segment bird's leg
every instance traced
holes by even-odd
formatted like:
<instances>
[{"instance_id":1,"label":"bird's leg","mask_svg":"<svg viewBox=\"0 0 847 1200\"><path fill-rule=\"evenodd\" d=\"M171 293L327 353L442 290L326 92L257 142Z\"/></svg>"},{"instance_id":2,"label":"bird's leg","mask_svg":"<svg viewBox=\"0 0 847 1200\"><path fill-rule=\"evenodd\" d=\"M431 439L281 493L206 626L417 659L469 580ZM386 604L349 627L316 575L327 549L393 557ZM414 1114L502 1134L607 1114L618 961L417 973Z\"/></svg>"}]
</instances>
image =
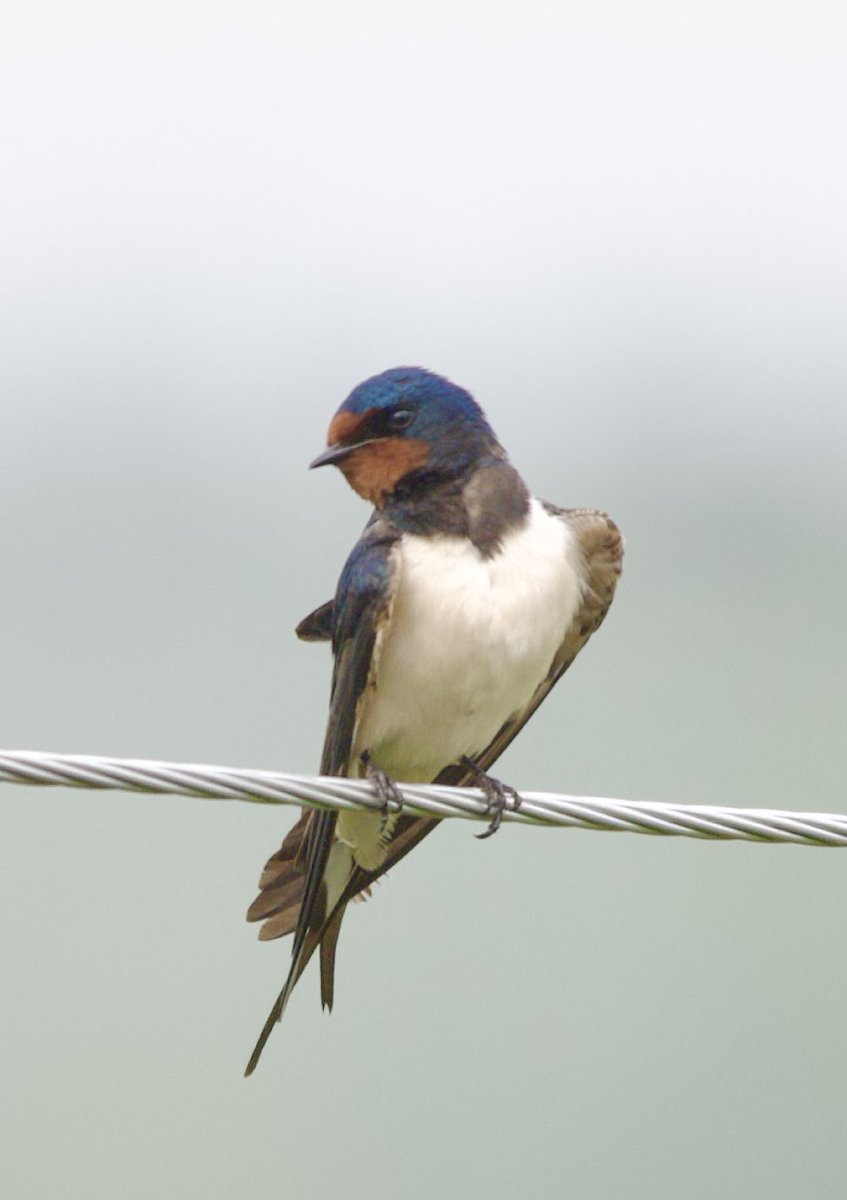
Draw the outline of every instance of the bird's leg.
<instances>
[{"instance_id":1,"label":"bird's leg","mask_svg":"<svg viewBox=\"0 0 847 1200\"><path fill-rule=\"evenodd\" d=\"M366 776L373 788L376 796L381 801L381 822L380 831L384 830L393 805L395 812L399 813L403 807L403 798L394 780L374 762L370 751L366 750L361 755L360 760Z\"/></svg>"},{"instance_id":2,"label":"bird's leg","mask_svg":"<svg viewBox=\"0 0 847 1200\"><path fill-rule=\"evenodd\" d=\"M462 756L461 763L473 773L475 783L485 794L487 802L486 813L494 814L486 832L475 836L480 839L487 838L496 832L500 826L503 815L511 799L513 812L521 806L521 796L512 786L504 784L486 773L470 757Z\"/></svg>"}]
</instances>

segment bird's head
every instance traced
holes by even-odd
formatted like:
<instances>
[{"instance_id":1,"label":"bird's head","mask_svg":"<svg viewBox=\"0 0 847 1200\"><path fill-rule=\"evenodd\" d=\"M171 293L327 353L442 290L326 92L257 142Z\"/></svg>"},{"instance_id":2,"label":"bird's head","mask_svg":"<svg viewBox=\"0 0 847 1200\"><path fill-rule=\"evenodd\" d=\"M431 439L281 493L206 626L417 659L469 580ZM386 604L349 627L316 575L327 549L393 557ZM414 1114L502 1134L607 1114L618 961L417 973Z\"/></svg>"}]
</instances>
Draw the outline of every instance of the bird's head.
<instances>
[{"instance_id":1,"label":"bird's head","mask_svg":"<svg viewBox=\"0 0 847 1200\"><path fill-rule=\"evenodd\" d=\"M401 484L411 488L462 475L486 455L499 452L497 441L482 411L470 394L445 378L420 368L400 367L383 372L358 385L340 407L329 426L327 448L309 466L337 465L355 491L372 503L381 507Z\"/></svg>"}]
</instances>

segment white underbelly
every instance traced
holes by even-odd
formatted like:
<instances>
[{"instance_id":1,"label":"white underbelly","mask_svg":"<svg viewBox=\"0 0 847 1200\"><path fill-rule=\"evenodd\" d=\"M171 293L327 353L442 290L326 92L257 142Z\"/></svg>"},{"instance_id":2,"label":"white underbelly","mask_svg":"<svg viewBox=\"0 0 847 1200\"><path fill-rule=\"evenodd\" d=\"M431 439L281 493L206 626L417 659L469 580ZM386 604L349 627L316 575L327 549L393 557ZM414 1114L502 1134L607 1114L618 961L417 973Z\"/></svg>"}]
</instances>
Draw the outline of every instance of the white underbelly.
<instances>
[{"instance_id":1,"label":"white underbelly","mask_svg":"<svg viewBox=\"0 0 847 1200\"><path fill-rule=\"evenodd\" d=\"M464 755L472 757L482 752L506 720L526 705L547 673L581 601L574 537L562 520L552 517L534 500L527 526L506 536L500 552L486 560L467 539L449 536L422 537L406 536L400 544L397 591L378 661L375 687L363 698L351 763L353 771L363 749L370 750L375 761L394 778L410 781L430 781L441 768Z\"/></svg>"}]
</instances>

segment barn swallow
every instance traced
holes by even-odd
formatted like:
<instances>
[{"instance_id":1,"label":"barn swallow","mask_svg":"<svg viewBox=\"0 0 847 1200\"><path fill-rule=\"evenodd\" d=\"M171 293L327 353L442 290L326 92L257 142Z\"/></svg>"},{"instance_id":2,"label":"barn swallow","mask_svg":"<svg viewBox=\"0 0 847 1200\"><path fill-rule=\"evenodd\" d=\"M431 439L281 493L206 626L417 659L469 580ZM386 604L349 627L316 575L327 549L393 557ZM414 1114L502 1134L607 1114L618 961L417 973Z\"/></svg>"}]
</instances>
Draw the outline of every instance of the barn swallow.
<instances>
[{"instance_id":1,"label":"barn swallow","mask_svg":"<svg viewBox=\"0 0 847 1200\"><path fill-rule=\"evenodd\" d=\"M471 395L442 376L417 368L393 368L355 387L330 422L327 447L310 466L336 465L356 492L375 508L342 571L335 597L305 618L296 631L303 640L331 641L334 660L329 717L321 764L323 775L371 778L383 811L321 811L306 809L265 868L247 920L263 920L262 940L294 933L290 971L244 1072L251 1074L309 959L319 949L322 1005L332 1009L336 944L346 907L438 825L438 820L404 813L392 801L394 780L482 786L494 812L492 832L511 791L486 774L602 622L611 603L621 568L623 545L619 529L602 511L560 508L533 498Z\"/></svg>"}]
</instances>

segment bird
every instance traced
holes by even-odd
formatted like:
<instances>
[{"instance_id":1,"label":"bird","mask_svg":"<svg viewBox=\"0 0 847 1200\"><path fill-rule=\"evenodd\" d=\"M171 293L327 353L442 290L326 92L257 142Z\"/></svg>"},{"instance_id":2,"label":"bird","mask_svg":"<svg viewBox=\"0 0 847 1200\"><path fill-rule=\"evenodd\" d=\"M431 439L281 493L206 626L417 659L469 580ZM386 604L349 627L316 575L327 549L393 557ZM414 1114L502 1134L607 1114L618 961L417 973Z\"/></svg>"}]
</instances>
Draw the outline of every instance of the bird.
<instances>
[{"instance_id":1,"label":"bird","mask_svg":"<svg viewBox=\"0 0 847 1200\"><path fill-rule=\"evenodd\" d=\"M485 837L496 830L505 807L520 805L519 794L487 773L490 767L518 733L605 618L621 572L624 542L617 526L605 513L587 508L563 509L534 498L499 442L481 407L468 391L439 374L419 367L395 367L369 378L353 389L330 421L326 448L309 467L336 466L356 493L373 506L372 514L342 569L334 598L310 613L295 629L301 640L332 643L333 671L321 775L368 778L381 802L379 809L335 812L306 808L265 867L247 920L264 922L258 936L265 941L294 934L288 976L261 1032L244 1074L251 1075L310 958L319 952L321 1006L333 1008L336 946L348 902L369 895L371 885L440 824L438 819L404 813L396 781L480 786L493 815Z\"/></svg>"}]
</instances>

